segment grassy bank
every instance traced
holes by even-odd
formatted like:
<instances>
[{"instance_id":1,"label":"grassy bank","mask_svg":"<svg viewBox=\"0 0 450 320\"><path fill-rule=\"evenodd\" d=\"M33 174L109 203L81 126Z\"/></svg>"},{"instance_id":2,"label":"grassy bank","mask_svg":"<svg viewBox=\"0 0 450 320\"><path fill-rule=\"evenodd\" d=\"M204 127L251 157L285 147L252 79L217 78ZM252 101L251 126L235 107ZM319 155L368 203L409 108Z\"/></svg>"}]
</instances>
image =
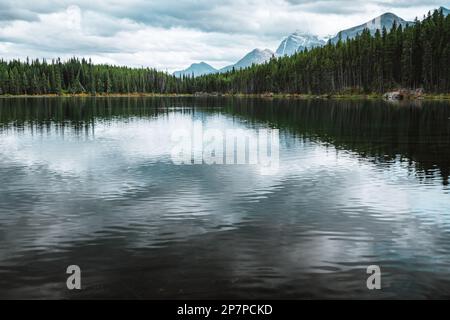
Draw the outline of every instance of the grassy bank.
<instances>
[{"instance_id":1,"label":"grassy bank","mask_svg":"<svg viewBox=\"0 0 450 320\"><path fill-rule=\"evenodd\" d=\"M60 95L56 94L44 94L28 95L30 94L22 95L24 94L18 95L9 95L11 94L4 95L0 95L0 98L61 98L84 97L96 97L100 98L105 97L111 98L109 97L187 97L194 96L191 94L169 94L147 93L130 93L122 94L118 93L102 94L97 94L95 95L82 93L80 94L71 94L65 93Z\"/></svg>"},{"instance_id":2,"label":"grassy bank","mask_svg":"<svg viewBox=\"0 0 450 320\"><path fill-rule=\"evenodd\" d=\"M311 100L315 99L328 100L379 100L383 99L383 95L375 93L369 94L325 94L321 95L305 94L282 94L278 93L252 94L244 94L240 93L234 94L226 93L228 94L207 93L193 94L172 94L150 93L129 93L123 94L119 93L101 94L93 95L84 93L80 94L71 94L65 93L60 95L54 94L24 95L0 95L0 98L61 98L84 97L109 98L120 97L128 97L132 98L139 97L196 97L200 98L205 97L225 97L248 98L282 99L288 99ZM419 99L412 99L412 101L417 100L450 100L450 93L445 94L425 94Z\"/></svg>"}]
</instances>

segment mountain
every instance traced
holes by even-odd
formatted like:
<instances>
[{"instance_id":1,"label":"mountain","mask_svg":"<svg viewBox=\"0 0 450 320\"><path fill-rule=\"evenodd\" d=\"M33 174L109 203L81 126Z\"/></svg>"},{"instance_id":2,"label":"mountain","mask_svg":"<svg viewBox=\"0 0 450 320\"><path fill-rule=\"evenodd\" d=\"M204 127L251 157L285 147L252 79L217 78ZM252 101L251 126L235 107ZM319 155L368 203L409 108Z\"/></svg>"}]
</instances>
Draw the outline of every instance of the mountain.
<instances>
[{"instance_id":1,"label":"mountain","mask_svg":"<svg viewBox=\"0 0 450 320\"><path fill-rule=\"evenodd\" d=\"M441 7L437 10L442 10L442 11L444 15L444 16L448 16L450 13L450 9L448 9L444 7Z\"/></svg>"},{"instance_id":2,"label":"mountain","mask_svg":"<svg viewBox=\"0 0 450 320\"><path fill-rule=\"evenodd\" d=\"M276 52L277 56L285 56L285 55L289 56L294 54L298 51L302 51L307 48L308 49L315 47L324 46L325 42L317 37L317 36L305 33L296 32L283 39Z\"/></svg>"},{"instance_id":3,"label":"mountain","mask_svg":"<svg viewBox=\"0 0 450 320\"><path fill-rule=\"evenodd\" d=\"M229 71L235 68L236 70L248 67L254 64L261 64L269 60L274 56L288 56L292 55L296 52L324 45L327 41L320 39L314 35L297 31L282 40L275 53L268 49L263 50L259 49L255 49L246 55L236 63L218 70L204 62L193 64L185 70L173 72L175 76L179 77L183 75L198 76L220 72L221 73ZM365 29L369 29L373 35L377 29L381 30L385 27L390 30L395 22L399 25L405 26L414 24L414 22L407 21L392 13L386 13L358 26L340 31L336 36L330 38L331 43L337 43L339 36L344 40L353 38L359 34ZM438 8L447 16L450 12L450 10L444 7Z\"/></svg>"},{"instance_id":4,"label":"mountain","mask_svg":"<svg viewBox=\"0 0 450 320\"><path fill-rule=\"evenodd\" d=\"M251 66L254 64L261 64L271 59L275 54L274 52L268 49L263 50L259 49L254 49L254 50L245 55L243 58L236 63L232 65L224 67L225 68L220 69L220 72L224 72L231 71L234 67L236 70L246 68Z\"/></svg>"},{"instance_id":5,"label":"mountain","mask_svg":"<svg viewBox=\"0 0 450 320\"><path fill-rule=\"evenodd\" d=\"M183 75L188 76L192 76L196 77L198 76L210 74L218 72L218 70L214 68L210 65L204 62L200 62L202 63L195 63L186 69L181 71L176 71L172 74L177 77L182 77Z\"/></svg>"},{"instance_id":6,"label":"mountain","mask_svg":"<svg viewBox=\"0 0 450 320\"><path fill-rule=\"evenodd\" d=\"M331 43L337 43L339 39L340 34L343 41L354 38L359 34L365 29L369 29L372 34L376 34L375 33L377 29L382 30L385 26L387 30L391 29L395 21L397 24L397 26L402 25L404 28L407 24L411 25L415 23L406 21L392 13L387 13L375 18L368 22L355 27L340 31L335 37L331 39Z\"/></svg>"},{"instance_id":7,"label":"mountain","mask_svg":"<svg viewBox=\"0 0 450 320\"><path fill-rule=\"evenodd\" d=\"M243 58L236 63L232 65L227 66L219 70L216 69L205 62L197 63L192 64L190 67L184 70L174 72L173 75L177 77L180 77L184 75L197 77L198 76L221 72L219 73L224 73L233 69L233 68L237 70L249 67L255 64L261 64L269 60L276 54L268 49L263 50L259 49L254 49L254 50L245 55Z\"/></svg>"}]
</instances>

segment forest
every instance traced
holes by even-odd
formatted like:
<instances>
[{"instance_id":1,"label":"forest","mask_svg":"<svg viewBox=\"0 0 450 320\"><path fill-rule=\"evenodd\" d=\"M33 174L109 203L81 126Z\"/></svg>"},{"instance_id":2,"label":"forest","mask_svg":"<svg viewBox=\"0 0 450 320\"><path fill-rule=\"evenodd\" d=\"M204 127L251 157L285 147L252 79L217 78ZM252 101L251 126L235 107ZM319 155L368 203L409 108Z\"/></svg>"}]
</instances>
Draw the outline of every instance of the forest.
<instances>
[{"instance_id":1,"label":"forest","mask_svg":"<svg viewBox=\"0 0 450 320\"><path fill-rule=\"evenodd\" d=\"M438 93L450 93L450 17L436 10L420 21L416 18L415 23L404 28L394 24L390 30L384 29L372 34L367 30L353 39L345 41L340 40L335 44L329 43L325 46L299 52L289 57L274 57L267 63L225 73L194 77L177 78L164 72L148 68L134 68L106 65L95 65L90 60L73 58L63 62L59 59L48 62L44 60L8 61L0 60L0 94L22 95L59 94L98 94L121 93L192 94L198 92L237 94L283 93L288 94L327 94L351 92L364 93L382 93L395 88L424 88L427 92Z\"/></svg>"}]
</instances>

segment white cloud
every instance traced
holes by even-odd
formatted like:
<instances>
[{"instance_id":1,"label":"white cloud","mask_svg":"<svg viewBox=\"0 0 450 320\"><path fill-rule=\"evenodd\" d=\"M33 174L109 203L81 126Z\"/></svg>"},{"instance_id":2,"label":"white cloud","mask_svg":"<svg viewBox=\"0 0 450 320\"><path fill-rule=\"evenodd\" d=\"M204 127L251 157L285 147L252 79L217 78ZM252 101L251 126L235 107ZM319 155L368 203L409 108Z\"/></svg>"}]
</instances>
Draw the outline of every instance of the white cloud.
<instances>
[{"instance_id":1,"label":"white cloud","mask_svg":"<svg viewBox=\"0 0 450 320\"><path fill-rule=\"evenodd\" d=\"M73 56L93 57L94 62L103 62L121 65L142 66L148 66L171 71L182 68L193 61L206 59L219 66L223 66L237 59L250 48L267 44L266 39L246 35L236 36L232 34L216 32L208 32L182 27L173 27L169 28L157 27L134 22L128 19L115 19L102 14L89 11L83 12L78 6L69 6L66 10L47 14L39 14L39 20L35 21L14 20L0 30L0 53L2 57L11 59L16 58L35 57L51 59L57 57L67 58ZM107 26L113 25L116 31L108 33L109 28L102 30L100 20Z\"/></svg>"},{"instance_id":2,"label":"white cloud","mask_svg":"<svg viewBox=\"0 0 450 320\"><path fill-rule=\"evenodd\" d=\"M114 0L88 1L47 0L38 2L22 0L11 1L4 0L0 8L0 56L7 59L31 57L52 59L57 57L66 58L73 56L92 57L93 61L134 66L147 66L170 71L181 69L194 62L205 61L216 67L222 67L235 62L250 50L257 47L275 50L282 38L295 30L308 31L322 36L336 33L342 29L362 23L386 11L391 11L409 20L424 14L429 10L447 4L436 1L374 0L370 1L330 0L313 1L309 0L173 0L155 1L133 0L125 2Z\"/></svg>"}]
</instances>

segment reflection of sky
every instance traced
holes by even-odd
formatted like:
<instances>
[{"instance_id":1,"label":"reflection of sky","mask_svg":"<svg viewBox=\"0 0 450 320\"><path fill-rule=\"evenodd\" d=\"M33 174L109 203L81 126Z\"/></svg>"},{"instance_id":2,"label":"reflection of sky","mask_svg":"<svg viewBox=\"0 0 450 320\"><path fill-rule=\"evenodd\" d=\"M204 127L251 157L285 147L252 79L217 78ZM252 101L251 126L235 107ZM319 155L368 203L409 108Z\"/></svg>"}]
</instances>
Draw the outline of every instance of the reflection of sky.
<instances>
[{"instance_id":1,"label":"reflection of sky","mask_svg":"<svg viewBox=\"0 0 450 320\"><path fill-rule=\"evenodd\" d=\"M331 268L346 268L346 264L382 255L387 259L412 258L417 255L430 256L439 249L445 252L433 260L446 264L450 257L445 239L449 229L449 196L440 183L421 183L400 160L384 164L375 164L359 158L353 153L320 144L294 138L286 134L281 135L279 173L272 176L262 176L256 168L248 166L173 166L170 161L170 133L177 129L192 126L192 115L172 114L154 119L131 119L125 122L115 121L95 124L95 135L81 136L67 129L64 135L53 132L31 135L27 131L3 133L0 142L0 176L4 182L0 188L0 232L3 242L0 258L4 260L21 248L68 248L73 241L117 237L124 238L130 248L165 246L172 242L210 233L230 231L249 226L262 229L266 238L273 239L274 247L281 234L288 238L289 250L273 247L274 253L280 260L295 261L296 268L317 268L318 272L325 272ZM244 127L252 131L252 126L218 115L203 117L205 128L222 129Z\"/></svg>"}]
</instances>

